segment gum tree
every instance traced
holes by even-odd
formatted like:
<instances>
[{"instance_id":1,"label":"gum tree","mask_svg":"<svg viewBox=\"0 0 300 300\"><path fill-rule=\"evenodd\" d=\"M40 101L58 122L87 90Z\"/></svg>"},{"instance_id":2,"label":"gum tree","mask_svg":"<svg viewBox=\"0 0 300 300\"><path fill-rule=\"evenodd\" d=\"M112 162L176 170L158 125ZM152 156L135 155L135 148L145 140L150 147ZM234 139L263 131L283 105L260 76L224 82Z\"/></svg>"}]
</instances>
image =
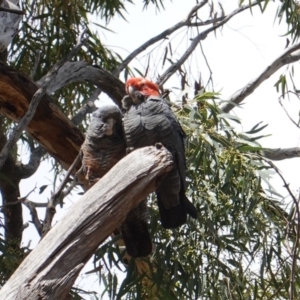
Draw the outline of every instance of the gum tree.
<instances>
[{"instance_id":1,"label":"gum tree","mask_svg":"<svg viewBox=\"0 0 300 300\"><path fill-rule=\"evenodd\" d=\"M133 299L296 299L299 292L299 279L297 262L300 218L298 200L273 161L299 157L299 148L267 149L259 142L264 126L255 123L250 131L239 133L233 123L239 121L230 113L275 72L287 66L291 76L281 75L275 85L283 96L299 93L293 79L299 56L298 30L299 8L297 1L241 1L232 12L216 1L196 1L190 12L174 25L149 39L124 58L103 42L96 30L104 25L89 21L94 13L106 22L105 30L119 17L127 18L126 9L130 7L132 1L22 1L20 9L10 4L18 1L1 1L1 18L12 32L19 30L11 43L5 40L2 47L0 77L1 142L0 165L1 169L0 186L3 202L2 209L4 234L1 239L1 297L11 299L28 299L28 294L45 299L66 299L78 297L81 291L71 289L78 274L89 258L94 254L95 272L101 279L105 291L112 299L124 297ZM125 93L124 82L128 76L149 75L151 55L159 48L161 55L152 79L160 85L163 94L174 110L187 134L188 197L192 198L198 210L199 218L175 230L163 230L159 223L156 201L152 195L158 178L170 170L172 162L165 149L147 148L141 150L142 163L138 164L134 152L122 160L101 180L91 188L80 172L80 148L89 119L89 114L96 109L95 100L104 93L118 106ZM219 31L235 17L255 11L263 14L272 4L277 6L276 21L287 22L287 48L252 81L245 86L237 86L235 95L224 101L213 85L213 74L195 74L188 67L208 36ZM151 219L149 225L155 248L151 257L135 260L127 256L120 236L115 230L131 208L149 194L148 203ZM38 168L42 159L51 157L54 169L53 176L63 178L58 186L54 183L51 198L46 203L35 203L18 189L20 181L31 176ZM30 210L32 222L43 241L32 251L20 246L23 232L22 205ZM64 209L64 199L77 184L85 193L64 219L51 229L52 221L58 203ZM291 199L290 206L283 205L283 198L268 184L261 184L268 176L270 169L278 173ZM179 89L185 91L187 86L193 86L194 95L183 92L180 101L174 102L166 87L170 79L177 80ZM190 37L187 47L181 52L174 51L173 36L181 31ZM31 158L24 165L18 156L18 145L26 144ZM130 173L141 172L140 176L131 178L135 188L123 184L124 168ZM135 69L132 61L145 55L149 62L145 69ZM167 1L144 1L145 10L154 5L159 12ZM119 280L116 267L126 273L125 280ZM44 207L44 216L37 212L37 207Z\"/></svg>"}]
</instances>

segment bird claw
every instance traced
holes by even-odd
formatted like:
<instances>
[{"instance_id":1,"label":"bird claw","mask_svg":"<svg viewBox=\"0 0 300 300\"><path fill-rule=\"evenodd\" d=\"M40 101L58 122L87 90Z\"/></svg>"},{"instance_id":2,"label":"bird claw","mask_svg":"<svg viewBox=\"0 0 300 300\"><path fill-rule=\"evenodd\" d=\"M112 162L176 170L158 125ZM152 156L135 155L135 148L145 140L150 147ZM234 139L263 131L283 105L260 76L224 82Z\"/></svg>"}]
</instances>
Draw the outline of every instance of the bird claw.
<instances>
[{"instance_id":1,"label":"bird claw","mask_svg":"<svg viewBox=\"0 0 300 300\"><path fill-rule=\"evenodd\" d=\"M130 154L134 149L133 147L130 147L126 148L126 154Z\"/></svg>"},{"instance_id":2,"label":"bird claw","mask_svg":"<svg viewBox=\"0 0 300 300\"><path fill-rule=\"evenodd\" d=\"M160 143L155 143L155 144L156 149L160 149L159 150L164 146Z\"/></svg>"}]
</instances>

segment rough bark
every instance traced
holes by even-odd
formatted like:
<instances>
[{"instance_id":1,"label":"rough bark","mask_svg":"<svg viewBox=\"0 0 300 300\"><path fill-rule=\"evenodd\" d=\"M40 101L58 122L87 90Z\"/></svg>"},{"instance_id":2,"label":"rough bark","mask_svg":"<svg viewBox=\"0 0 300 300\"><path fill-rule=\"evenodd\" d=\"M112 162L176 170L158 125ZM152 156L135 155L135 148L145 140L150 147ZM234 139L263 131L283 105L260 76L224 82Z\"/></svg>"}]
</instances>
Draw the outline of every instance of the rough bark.
<instances>
[{"instance_id":1,"label":"rough bark","mask_svg":"<svg viewBox=\"0 0 300 300\"><path fill-rule=\"evenodd\" d=\"M49 95L45 95L40 103L32 120L26 129L29 135L33 137L37 141L66 169L70 166L78 154L81 146L84 140L84 136L80 130L67 118L53 102ZM0 112L7 117L16 122L18 122L24 115L32 98L38 87L30 78L20 72L16 71L0 62Z\"/></svg>"},{"instance_id":2,"label":"rough bark","mask_svg":"<svg viewBox=\"0 0 300 300\"><path fill-rule=\"evenodd\" d=\"M173 168L172 156L165 148L159 149L152 146L139 149L134 151L119 162L75 204L65 217L52 229L23 262L0 291L0 299L12 300L33 299L65 299L78 274L95 250L125 218L128 212L141 202L148 194L156 189L157 181Z\"/></svg>"}]
</instances>

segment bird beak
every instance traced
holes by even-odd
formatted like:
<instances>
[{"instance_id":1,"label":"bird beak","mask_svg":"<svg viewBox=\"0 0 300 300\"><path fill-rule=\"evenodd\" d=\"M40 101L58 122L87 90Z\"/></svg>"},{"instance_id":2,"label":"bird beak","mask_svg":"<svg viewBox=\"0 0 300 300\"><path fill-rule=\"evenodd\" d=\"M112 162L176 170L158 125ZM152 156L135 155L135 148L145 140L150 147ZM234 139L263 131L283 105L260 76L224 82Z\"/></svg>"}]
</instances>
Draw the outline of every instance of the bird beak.
<instances>
[{"instance_id":1,"label":"bird beak","mask_svg":"<svg viewBox=\"0 0 300 300\"><path fill-rule=\"evenodd\" d=\"M133 86L128 86L127 91L128 95L133 96L136 90Z\"/></svg>"},{"instance_id":2,"label":"bird beak","mask_svg":"<svg viewBox=\"0 0 300 300\"><path fill-rule=\"evenodd\" d=\"M112 135L114 131L113 132L114 125L116 122L116 120L112 118L108 118L106 121L107 125L104 132L106 136L107 135Z\"/></svg>"}]
</instances>

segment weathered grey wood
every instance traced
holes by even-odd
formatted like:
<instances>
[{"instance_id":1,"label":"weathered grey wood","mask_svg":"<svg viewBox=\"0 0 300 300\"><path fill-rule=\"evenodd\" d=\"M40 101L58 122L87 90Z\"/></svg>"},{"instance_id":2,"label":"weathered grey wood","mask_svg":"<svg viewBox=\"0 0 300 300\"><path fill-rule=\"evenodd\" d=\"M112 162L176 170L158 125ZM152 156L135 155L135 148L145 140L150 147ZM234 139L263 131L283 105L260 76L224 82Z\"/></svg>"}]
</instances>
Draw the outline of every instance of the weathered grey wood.
<instances>
[{"instance_id":1,"label":"weathered grey wood","mask_svg":"<svg viewBox=\"0 0 300 300\"><path fill-rule=\"evenodd\" d=\"M264 151L263 152L263 156L269 159L274 160L284 160L286 159L300 157L300 148L298 147L295 147L291 148L283 148L271 149L267 149Z\"/></svg>"},{"instance_id":2,"label":"weathered grey wood","mask_svg":"<svg viewBox=\"0 0 300 300\"><path fill-rule=\"evenodd\" d=\"M87 81L93 83L105 93L121 108L121 100L126 93L124 83L116 77L99 67L92 66L87 63L82 61L77 62L66 62L58 71L56 77L52 80L47 89L47 92L50 94L63 87L70 83ZM39 86L44 82L45 76L37 82Z\"/></svg>"},{"instance_id":3,"label":"weathered grey wood","mask_svg":"<svg viewBox=\"0 0 300 300\"><path fill-rule=\"evenodd\" d=\"M172 169L173 164L171 154L164 148L158 149L152 146L139 149L131 153L119 162L73 206L66 216L52 229L22 263L0 291L0 299L13 300L38 299L49 300L66 299L68 293L81 269L97 248L125 218L127 213L149 194L155 190L158 179Z\"/></svg>"}]
</instances>

